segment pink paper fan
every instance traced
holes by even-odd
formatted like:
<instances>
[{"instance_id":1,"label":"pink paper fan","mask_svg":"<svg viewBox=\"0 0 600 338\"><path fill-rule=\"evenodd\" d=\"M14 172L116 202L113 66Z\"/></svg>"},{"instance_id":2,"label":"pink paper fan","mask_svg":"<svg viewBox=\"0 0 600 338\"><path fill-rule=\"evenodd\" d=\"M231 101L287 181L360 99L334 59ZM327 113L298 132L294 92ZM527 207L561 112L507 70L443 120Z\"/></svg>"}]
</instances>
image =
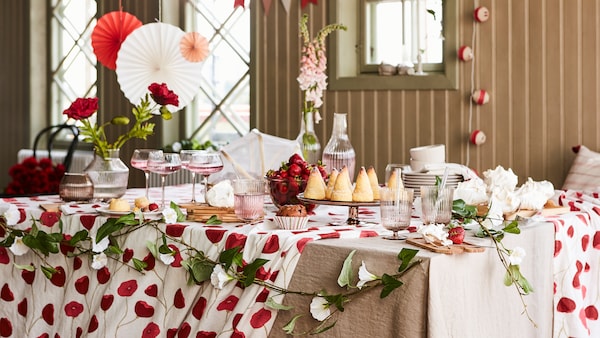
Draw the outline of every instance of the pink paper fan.
<instances>
[{"instance_id":1,"label":"pink paper fan","mask_svg":"<svg viewBox=\"0 0 600 338\"><path fill-rule=\"evenodd\" d=\"M185 33L180 42L180 50L183 57L187 60L191 62L200 62L204 60L209 55L208 43L207 39L203 36L196 32Z\"/></svg>"},{"instance_id":2,"label":"pink paper fan","mask_svg":"<svg viewBox=\"0 0 600 338\"><path fill-rule=\"evenodd\" d=\"M136 17L129 13L121 11L113 11L102 16L98 21L91 35L91 39L93 50L99 62L111 70L115 70L118 51L120 50L121 45L128 35L136 29L142 26L142 22Z\"/></svg>"}]
</instances>

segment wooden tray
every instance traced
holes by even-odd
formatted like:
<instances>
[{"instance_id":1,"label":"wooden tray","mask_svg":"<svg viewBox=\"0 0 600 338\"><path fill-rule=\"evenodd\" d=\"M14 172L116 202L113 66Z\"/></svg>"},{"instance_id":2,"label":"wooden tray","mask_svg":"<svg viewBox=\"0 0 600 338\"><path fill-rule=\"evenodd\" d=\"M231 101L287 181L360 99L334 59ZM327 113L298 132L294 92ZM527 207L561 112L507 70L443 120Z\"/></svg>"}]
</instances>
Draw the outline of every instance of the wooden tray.
<instances>
[{"instance_id":1,"label":"wooden tray","mask_svg":"<svg viewBox=\"0 0 600 338\"><path fill-rule=\"evenodd\" d=\"M213 207L207 204L179 204L180 208L183 208L187 210L187 220L203 222L208 221L214 214L220 220L225 223L236 223L243 222L235 215L234 208Z\"/></svg>"},{"instance_id":2,"label":"wooden tray","mask_svg":"<svg viewBox=\"0 0 600 338\"><path fill-rule=\"evenodd\" d=\"M479 246L466 242L461 243L463 244L455 244L448 246L438 246L428 243L422 238L408 238L407 243L438 253L451 254L455 254L475 252L481 252L486 251L484 247Z\"/></svg>"}]
</instances>

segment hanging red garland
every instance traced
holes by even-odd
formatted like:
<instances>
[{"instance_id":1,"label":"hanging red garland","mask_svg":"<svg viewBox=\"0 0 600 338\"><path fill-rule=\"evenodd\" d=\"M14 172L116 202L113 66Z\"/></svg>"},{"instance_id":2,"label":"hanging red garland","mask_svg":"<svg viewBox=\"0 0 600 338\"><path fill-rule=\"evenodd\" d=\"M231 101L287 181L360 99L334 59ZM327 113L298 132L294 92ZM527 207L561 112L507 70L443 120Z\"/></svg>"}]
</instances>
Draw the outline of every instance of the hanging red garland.
<instances>
[{"instance_id":1,"label":"hanging red garland","mask_svg":"<svg viewBox=\"0 0 600 338\"><path fill-rule=\"evenodd\" d=\"M310 3L314 3L312 4L318 5L318 0L302 0L301 3L301 8L303 9Z\"/></svg>"}]
</instances>

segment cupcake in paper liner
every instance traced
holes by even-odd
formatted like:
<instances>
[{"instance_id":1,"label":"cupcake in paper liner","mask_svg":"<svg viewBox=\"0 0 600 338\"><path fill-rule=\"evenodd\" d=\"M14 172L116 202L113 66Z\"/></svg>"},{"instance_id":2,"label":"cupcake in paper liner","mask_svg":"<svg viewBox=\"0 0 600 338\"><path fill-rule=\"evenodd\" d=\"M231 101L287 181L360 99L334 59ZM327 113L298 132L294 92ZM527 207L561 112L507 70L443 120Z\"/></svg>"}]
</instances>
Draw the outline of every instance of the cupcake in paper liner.
<instances>
[{"instance_id":1,"label":"cupcake in paper liner","mask_svg":"<svg viewBox=\"0 0 600 338\"><path fill-rule=\"evenodd\" d=\"M306 210L305 206L301 204L295 205L287 205L281 206L275 217L275 222L279 228L289 230L297 230L306 228L307 223L309 218Z\"/></svg>"},{"instance_id":2,"label":"cupcake in paper liner","mask_svg":"<svg viewBox=\"0 0 600 338\"><path fill-rule=\"evenodd\" d=\"M275 222L279 228L287 230L301 230L306 228L309 219L310 218L306 216L302 217L284 216L275 216Z\"/></svg>"}]
</instances>

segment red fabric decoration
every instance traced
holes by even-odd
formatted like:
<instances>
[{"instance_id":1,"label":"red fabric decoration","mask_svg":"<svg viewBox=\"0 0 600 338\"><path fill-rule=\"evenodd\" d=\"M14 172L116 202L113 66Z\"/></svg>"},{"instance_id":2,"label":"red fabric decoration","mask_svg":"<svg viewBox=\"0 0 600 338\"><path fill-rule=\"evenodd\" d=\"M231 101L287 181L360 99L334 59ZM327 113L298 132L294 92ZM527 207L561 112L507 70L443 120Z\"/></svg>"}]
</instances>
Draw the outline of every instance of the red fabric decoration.
<instances>
[{"instance_id":1,"label":"red fabric decoration","mask_svg":"<svg viewBox=\"0 0 600 338\"><path fill-rule=\"evenodd\" d=\"M102 16L98 21L91 35L91 40L94 53L98 59L98 61L111 70L116 70L116 63L117 55L121 45L128 35L136 29L142 26L142 22L136 17L129 13L121 11L113 11Z\"/></svg>"},{"instance_id":2,"label":"red fabric decoration","mask_svg":"<svg viewBox=\"0 0 600 338\"><path fill-rule=\"evenodd\" d=\"M235 0L234 5L234 9L237 9L235 8L240 7L245 8L244 1L245 0Z\"/></svg>"},{"instance_id":3,"label":"red fabric decoration","mask_svg":"<svg viewBox=\"0 0 600 338\"><path fill-rule=\"evenodd\" d=\"M265 15L268 15L269 13L272 1L273 0L262 0L263 8L265 12Z\"/></svg>"},{"instance_id":4,"label":"red fabric decoration","mask_svg":"<svg viewBox=\"0 0 600 338\"><path fill-rule=\"evenodd\" d=\"M312 4L318 5L318 0L302 0L301 3L301 8L303 9L310 3L314 3Z\"/></svg>"}]
</instances>

